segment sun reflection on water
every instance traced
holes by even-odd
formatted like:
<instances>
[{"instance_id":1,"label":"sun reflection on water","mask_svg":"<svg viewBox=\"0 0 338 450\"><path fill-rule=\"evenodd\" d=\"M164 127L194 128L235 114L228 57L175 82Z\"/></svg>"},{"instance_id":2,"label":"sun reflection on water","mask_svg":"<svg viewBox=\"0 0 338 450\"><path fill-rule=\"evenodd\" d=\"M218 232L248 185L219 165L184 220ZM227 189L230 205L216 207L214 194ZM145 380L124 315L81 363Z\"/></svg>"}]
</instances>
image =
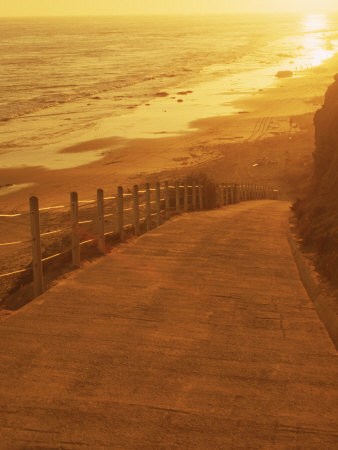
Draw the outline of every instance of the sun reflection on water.
<instances>
[{"instance_id":1,"label":"sun reflection on water","mask_svg":"<svg viewBox=\"0 0 338 450\"><path fill-rule=\"evenodd\" d=\"M304 18L302 22L303 31L305 34L302 40L302 46L305 51L304 53L308 55L309 61L306 63L313 67L322 64L323 61L332 57L335 53L328 39L327 35L329 27L327 15L321 14L316 14L314 15L309 15Z\"/></svg>"},{"instance_id":2,"label":"sun reflection on water","mask_svg":"<svg viewBox=\"0 0 338 450\"><path fill-rule=\"evenodd\" d=\"M312 15L308 15L303 19L302 23L303 27L303 31L307 32L311 32L323 30L327 30L328 26L328 20L326 15L322 14L310 14Z\"/></svg>"}]
</instances>

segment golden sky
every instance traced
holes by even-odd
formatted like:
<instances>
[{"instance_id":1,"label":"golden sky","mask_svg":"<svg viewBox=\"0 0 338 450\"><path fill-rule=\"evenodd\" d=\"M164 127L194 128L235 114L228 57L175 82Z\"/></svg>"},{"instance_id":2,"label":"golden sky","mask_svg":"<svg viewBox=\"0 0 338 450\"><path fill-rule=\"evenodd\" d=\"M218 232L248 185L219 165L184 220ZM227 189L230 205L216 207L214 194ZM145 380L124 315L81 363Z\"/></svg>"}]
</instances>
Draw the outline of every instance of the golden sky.
<instances>
[{"instance_id":1,"label":"golden sky","mask_svg":"<svg viewBox=\"0 0 338 450\"><path fill-rule=\"evenodd\" d=\"M0 0L0 16L15 16L80 15L151 14L185 14L208 13L225 13L238 12L242 13L263 12L301 12L308 13L319 12L338 11L338 0L168 0L165 2L162 0L58 0L54 1L46 0Z\"/></svg>"}]
</instances>

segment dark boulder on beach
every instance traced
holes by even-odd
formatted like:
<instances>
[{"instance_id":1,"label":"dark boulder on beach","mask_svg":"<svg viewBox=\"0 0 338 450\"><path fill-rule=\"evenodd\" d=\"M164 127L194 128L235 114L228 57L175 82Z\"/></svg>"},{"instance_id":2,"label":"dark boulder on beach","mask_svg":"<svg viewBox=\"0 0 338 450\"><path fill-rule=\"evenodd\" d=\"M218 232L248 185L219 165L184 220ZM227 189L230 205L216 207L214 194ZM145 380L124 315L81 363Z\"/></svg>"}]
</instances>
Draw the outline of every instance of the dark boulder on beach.
<instances>
[{"instance_id":1,"label":"dark boulder on beach","mask_svg":"<svg viewBox=\"0 0 338 450\"><path fill-rule=\"evenodd\" d=\"M286 78L291 77L293 76L293 72L291 71L280 71L278 72L277 72L275 76L278 78Z\"/></svg>"},{"instance_id":2,"label":"dark boulder on beach","mask_svg":"<svg viewBox=\"0 0 338 450\"><path fill-rule=\"evenodd\" d=\"M157 97L166 97L170 95L166 92L159 92L154 95Z\"/></svg>"},{"instance_id":3,"label":"dark boulder on beach","mask_svg":"<svg viewBox=\"0 0 338 450\"><path fill-rule=\"evenodd\" d=\"M338 73L333 84L326 91L324 106L315 114L314 122L315 130L314 171L312 180L305 199L297 201L293 208L298 218L299 232L305 243L313 246L318 256L318 267L333 281L338 285L338 158Z\"/></svg>"}]
</instances>

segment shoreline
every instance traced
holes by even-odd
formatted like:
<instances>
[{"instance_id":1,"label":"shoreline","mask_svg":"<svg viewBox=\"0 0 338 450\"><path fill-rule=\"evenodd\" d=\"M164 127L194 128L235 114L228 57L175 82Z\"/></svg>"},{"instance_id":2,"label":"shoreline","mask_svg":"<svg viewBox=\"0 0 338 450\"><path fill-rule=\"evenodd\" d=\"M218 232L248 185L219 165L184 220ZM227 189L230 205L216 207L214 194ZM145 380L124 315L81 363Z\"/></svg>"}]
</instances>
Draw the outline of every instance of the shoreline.
<instances>
[{"instance_id":1,"label":"shoreline","mask_svg":"<svg viewBox=\"0 0 338 450\"><path fill-rule=\"evenodd\" d=\"M102 188L110 194L114 192L118 185L130 186L136 183L141 184L155 177L163 179L164 175L185 173L202 169L209 172L216 159L221 165L216 176L218 181L223 167L224 179L228 178L230 182L243 181L254 182L259 174L271 182L280 182L280 177L269 167L277 164L280 170L283 159L285 166L292 164L298 165L311 164L313 145L313 133L312 118L315 111L321 106L325 92L337 70L338 54L321 65L308 70L303 77L279 79L277 87L272 87L259 91L247 98L239 100L233 104L242 113L200 119L190 123L194 130L178 136L152 138L148 139L125 139L113 137L100 140L80 142L71 148L64 148L60 153L70 153L85 152L93 148L109 147L109 150L103 150L102 158L91 163L67 169L48 169L41 167L16 167L0 170L2 185L10 184L17 185L28 183L35 183L26 188L0 197L0 211L5 212L16 210L27 210L28 196L35 195L40 197L42 207L68 202L69 192L76 190L81 198L95 198L96 188ZM253 172L253 164L258 164L258 169ZM264 149L267 145L274 149L270 151ZM297 152L296 161L293 155ZM225 159L229 157L229 165Z\"/></svg>"}]
</instances>

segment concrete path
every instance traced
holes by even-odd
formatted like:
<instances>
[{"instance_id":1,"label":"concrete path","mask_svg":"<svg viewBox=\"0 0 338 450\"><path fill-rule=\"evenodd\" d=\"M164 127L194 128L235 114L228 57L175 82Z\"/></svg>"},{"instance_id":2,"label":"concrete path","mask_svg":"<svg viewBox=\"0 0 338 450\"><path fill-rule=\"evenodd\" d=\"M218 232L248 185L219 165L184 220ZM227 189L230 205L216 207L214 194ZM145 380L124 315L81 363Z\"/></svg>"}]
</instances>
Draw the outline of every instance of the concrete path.
<instances>
[{"instance_id":1,"label":"concrete path","mask_svg":"<svg viewBox=\"0 0 338 450\"><path fill-rule=\"evenodd\" d=\"M0 323L0 449L217 449L337 449L338 377L337 354L300 281L285 235L288 204L283 202L259 201L234 205L220 210L187 214L176 218L82 270L76 272L17 313Z\"/></svg>"}]
</instances>

